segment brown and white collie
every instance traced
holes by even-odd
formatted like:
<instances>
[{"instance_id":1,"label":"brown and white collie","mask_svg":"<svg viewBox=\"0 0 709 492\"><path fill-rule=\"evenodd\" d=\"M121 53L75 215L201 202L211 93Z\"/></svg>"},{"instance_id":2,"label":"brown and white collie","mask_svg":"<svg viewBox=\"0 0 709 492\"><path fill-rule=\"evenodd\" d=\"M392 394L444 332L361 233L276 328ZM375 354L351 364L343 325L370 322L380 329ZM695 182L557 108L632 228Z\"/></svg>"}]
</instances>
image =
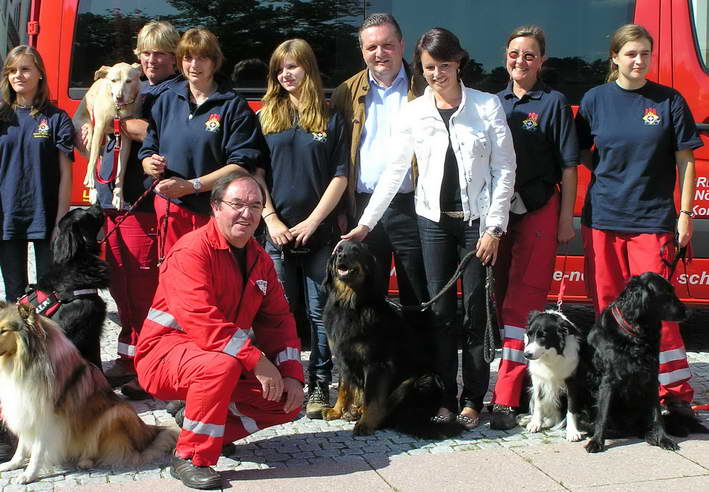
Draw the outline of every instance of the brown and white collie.
<instances>
[{"instance_id":1,"label":"brown and white collie","mask_svg":"<svg viewBox=\"0 0 709 492\"><path fill-rule=\"evenodd\" d=\"M3 420L7 428L18 437L18 446L13 458L0 466L0 472L22 468L29 457L29 463L20 478L21 484L34 481L42 469L58 464L73 464L81 468L90 468L96 465L138 465L152 461L169 452L175 445L178 429L146 425L130 405L115 395L99 368L83 360L75 347L63 334L58 325L47 318L37 315L33 307L24 305L9 305L0 301L0 402Z\"/></svg>"}]
</instances>

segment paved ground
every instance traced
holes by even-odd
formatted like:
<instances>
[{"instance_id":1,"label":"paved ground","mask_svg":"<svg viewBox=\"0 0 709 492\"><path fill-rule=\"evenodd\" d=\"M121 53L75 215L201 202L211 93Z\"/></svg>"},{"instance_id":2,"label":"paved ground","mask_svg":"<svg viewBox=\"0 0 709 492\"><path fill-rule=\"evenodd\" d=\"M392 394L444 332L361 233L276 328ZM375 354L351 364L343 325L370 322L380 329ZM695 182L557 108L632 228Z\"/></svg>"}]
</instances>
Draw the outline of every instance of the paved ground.
<instances>
[{"instance_id":1,"label":"paved ground","mask_svg":"<svg viewBox=\"0 0 709 492\"><path fill-rule=\"evenodd\" d=\"M635 440L622 440L601 455L588 456L579 443L566 443L561 432L551 431L533 434L519 427L510 431L494 431L489 428L488 416L484 413L482 425L458 438L439 442L419 440L391 431L378 432L372 437L352 438L352 423L315 421L301 417L292 423L263 430L237 443L237 456L220 459L217 467L234 488L274 491L387 490L579 490L709 490L709 445L706 437L694 436L692 440L681 442L682 449L675 453L662 451ZM0 492L33 490L53 491L68 490L89 491L188 490L168 475L167 459L137 469L53 470L36 483L25 486L15 484L18 471L0 474ZM709 314L700 311L685 333L692 342L689 352L697 403L709 403L709 330L704 320ZM115 303L107 295L109 318L106 325L102 357L107 362L115 357L117 332ZM148 400L134 405L143 419L150 424L171 421L162 401ZM593 314L585 307L563 306L567 313L582 327L590 322ZM496 377L497 359L492 365L491 387ZM709 412L701 412L702 419L709 424Z\"/></svg>"}]
</instances>

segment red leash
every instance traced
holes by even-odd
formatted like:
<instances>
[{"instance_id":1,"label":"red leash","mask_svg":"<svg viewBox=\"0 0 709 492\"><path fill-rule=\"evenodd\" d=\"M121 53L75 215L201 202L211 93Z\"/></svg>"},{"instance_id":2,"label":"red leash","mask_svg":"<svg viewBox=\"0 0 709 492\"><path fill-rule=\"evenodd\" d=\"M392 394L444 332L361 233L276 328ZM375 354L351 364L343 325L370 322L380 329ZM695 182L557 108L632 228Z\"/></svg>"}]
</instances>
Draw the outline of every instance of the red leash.
<instances>
[{"instance_id":1,"label":"red leash","mask_svg":"<svg viewBox=\"0 0 709 492\"><path fill-rule=\"evenodd\" d=\"M99 162L94 171L96 181L102 184L108 184L115 181L118 164L117 166L122 142L120 122L122 121L118 118L113 118L113 134L115 139L115 143L113 151L113 161L111 169L111 173L107 179L103 179L100 175L100 165L102 161L102 157L99 157Z\"/></svg>"},{"instance_id":2,"label":"red leash","mask_svg":"<svg viewBox=\"0 0 709 492\"><path fill-rule=\"evenodd\" d=\"M100 245L106 242L109 236L115 232L118 229L122 222L126 220L132 213L139 203L147 197L155 188L160 181L156 178L151 184L151 186L132 204L130 208L123 213L117 216L114 227L109 231L99 243Z\"/></svg>"},{"instance_id":3,"label":"red leash","mask_svg":"<svg viewBox=\"0 0 709 492\"><path fill-rule=\"evenodd\" d=\"M562 266L562 275L560 283L559 290L557 298L557 309L560 313L563 302L563 298L566 288L566 266L568 255L565 250L563 265Z\"/></svg>"}]
</instances>

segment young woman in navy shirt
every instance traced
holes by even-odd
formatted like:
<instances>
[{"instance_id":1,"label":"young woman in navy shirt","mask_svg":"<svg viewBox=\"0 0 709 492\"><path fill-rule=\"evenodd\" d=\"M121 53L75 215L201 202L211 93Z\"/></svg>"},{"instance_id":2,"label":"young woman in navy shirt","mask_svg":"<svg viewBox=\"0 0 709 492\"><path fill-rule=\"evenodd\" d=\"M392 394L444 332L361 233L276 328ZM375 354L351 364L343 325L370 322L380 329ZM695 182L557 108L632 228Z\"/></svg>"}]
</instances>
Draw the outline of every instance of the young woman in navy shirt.
<instances>
[{"instance_id":1,"label":"young woman in navy shirt","mask_svg":"<svg viewBox=\"0 0 709 492\"><path fill-rule=\"evenodd\" d=\"M629 277L649 271L669 276L668 264L675 252L673 240L676 230L680 247L687 245L692 237L693 200L695 189L695 168L693 150L701 146L692 115L683 97L675 90L648 80L647 75L651 63L653 40L647 30L637 25L624 25L612 37L610 49L610 72L607 83L592 89L583 97L576 122L583 162L593 171L582 215L583 235L586 260L585 271L586 286L598 313L610 304L621 291ZM689 382L691 376L678 324L665 322L662 326L660 345L660 399L672 411L689 413L693 390ZM676 210L673 193L679 177L680 209Z\"/></svg>"},{"instance_id":2,"label":"young woman in navy shirt","mask_svg":"<svg viewBox=\"0 0 709 492\"><path fill-rule=\"evenodd\" d=\"M176 55L178 68L183 76L172 82L156 101L151 110L149 127L139 155L145 173L162 181L156 186L155 209L158 221L159 255L163 257L181 236L207 223L210 215L209 192L219 178L238 168L245 168L252 171L261 158L260 139L254 114L243 99L233 90L228 80L215 75L223 63L223 56L216 37L206 29L192 28L183 35L177 47Z\"/></svg>"},{"instance_id":3,"label":"young woman in navy shirt","mask_svg":"<svg viewBox=\"0 0 709 492\"><path fill-rule=\"evenodd\" d=\"M566 243L574 237L573 216L577 182L578 147L571 108L563 95L545 85L538 77L545 58L545 35L540 27L532 25L518 27L508 37L505 64L511 80L506 89L497 94L505 111L513 138L517 163L514 198L507 233L501 243L495 268L498 301L504 333L502 357L494 393L491 428L508 429L516 426L515 411L519 405L526 369L526 360L523 355L525 329L530 310L543 310L552 279L558 243Z\"/></svg>"},{"instance_id":4,"label":"young woman in navy shirt","mask_svg":"<svg viewBox=\"0 0 709 492\"><path fill-rule=\"evenodd\" d=\"M37 276L41 277L48 269L51 260L50 241L55 226L68 209L71 189L74 129L68 114L48 102L49 94L44 63L35 48L23 45L12 49L7 57L0 86L0 227L0 266L5 286L5 298L12 303L23 294L28 282L27 266L28 242L34 243Z\"/></svg>"},{"instance_id":5,"label":"young woman in navy shirt","mask_svg":"<svg viewBox=\"0 0 709 492\"><path fill-rule=\"evenodd\" d=\"M347 185L348 167L348 144L341 115L328 111L315 55L307 42L301 39L291 39L280 44L273 53L269 64L267 92L263 99L259 119L270 157L266 177L270 195L263 213L268 232L266 248L273 260L290 303L298 302L300 288L304 288L307 313L311 328L311 353L309 367L309 393L306 413L309 418L322 418L322 411L329 402L329 385L332 379L332 362L322 315L325 299L321 286L325 276L327 262L334 244L336 222L333 212Z\"/></svg>"}]
</instances>

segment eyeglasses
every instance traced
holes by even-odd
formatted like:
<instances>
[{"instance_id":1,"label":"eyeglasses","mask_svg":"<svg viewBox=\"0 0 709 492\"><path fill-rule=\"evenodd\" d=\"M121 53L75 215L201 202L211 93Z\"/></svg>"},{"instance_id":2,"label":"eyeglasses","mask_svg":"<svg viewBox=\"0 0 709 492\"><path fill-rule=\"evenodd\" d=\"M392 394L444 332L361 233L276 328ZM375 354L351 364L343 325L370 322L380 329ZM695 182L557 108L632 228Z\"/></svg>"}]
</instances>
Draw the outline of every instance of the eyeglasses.
<instances>
[{"instance_id":1,"label":"eyeglasses","mask_svg":"<svg viewBox=\"0 0 709 492\"><path fill-rule=\"evenodd\" d=\"M246 209L253 213L260 214L263 209L263 205L259 202L249 203L238 200L232 201L220 200L220 202L225 204L229 207L236 212L241 212Z\"/></svg>"},{"instance_id":2,"label":"eyeglasses","mask_svg":"<svg viewBox=\"0 0 709 492\"><path fill-rule=\"evenodd\" d=\"M517 51L513 50L507 53L507 56L511 59L515 59L515 60L521 56L525 61L530 62L536 60L539 56L535 54L530 52L521 53Z\"/></svg>"}]
</instances>

